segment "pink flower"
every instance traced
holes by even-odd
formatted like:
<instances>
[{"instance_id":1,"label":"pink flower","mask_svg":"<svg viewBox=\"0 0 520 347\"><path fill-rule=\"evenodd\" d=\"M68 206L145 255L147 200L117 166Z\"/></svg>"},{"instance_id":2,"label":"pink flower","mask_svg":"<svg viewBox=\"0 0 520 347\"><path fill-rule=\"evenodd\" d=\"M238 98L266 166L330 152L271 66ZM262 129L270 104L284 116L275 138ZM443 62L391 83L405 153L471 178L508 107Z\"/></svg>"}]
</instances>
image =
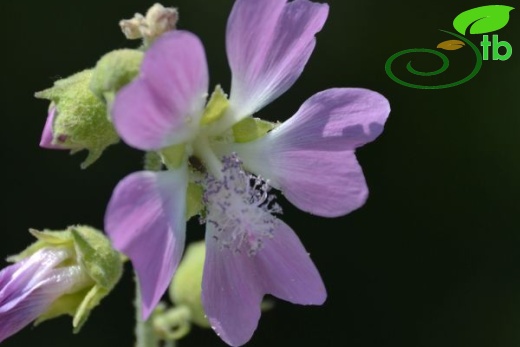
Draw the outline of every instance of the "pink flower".
<instances>
[{"instance_id":1,"label":"pink flower","mask_svg":"<svg viewBox=\"0 0 520 347\"><path fill-rule=\"evenodd\" d=\"M377 92L361 89L328 89L309 98L294 116L261 138L243 143L226 140L227 131L238 122L250 116L283 94L300 76L315 46L315 34L320 31L328 15L328 6L305 0L237 0L228 21L226 42L232 77L229 108L212 122L203 122L209 81L204 49L197 36L185 31L174 31L163 35L146 52L139 76L117 94L113 106L113 119L116 129L123 140L137 149L160 151L169 170L158 172L137 172L123 179L116 188L107 209L105 228L115 247L131 259L140 281L144 318L149 315L167 288L182 256L185 240L186 190L189 182L195 181L189 168L188 156L196 156L208 171L205 179L196 181L203 187L206 212L206 253L202 289L204 309L212 326L223 340L233 346L243 345L251 338L260 317L260 302L266 293L294 303L319 305L325 301L326 292L318 272L303 246L291 228L273 215L279 211L269 196L269 185L281 190L289 200L304 211L327 217L344 215L363 205L368 192L362 171L354 154L356 148L375 139L382 131L390 109L387 100ZM169 160L173 149L175 160Z\"/></svg>"}]
</instances>

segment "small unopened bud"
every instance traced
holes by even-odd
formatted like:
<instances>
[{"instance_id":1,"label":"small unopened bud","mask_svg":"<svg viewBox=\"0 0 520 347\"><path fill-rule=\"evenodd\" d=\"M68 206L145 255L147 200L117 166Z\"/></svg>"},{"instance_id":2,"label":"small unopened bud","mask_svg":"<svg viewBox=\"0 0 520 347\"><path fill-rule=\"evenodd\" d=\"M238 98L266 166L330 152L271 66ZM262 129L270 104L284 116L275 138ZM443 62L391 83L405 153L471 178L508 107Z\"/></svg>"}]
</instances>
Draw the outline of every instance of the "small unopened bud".
<instances>
[{"instance_id":1,"label":"small unopened bud","mask_svg":"<svg viewBox=\"0 0 520 347\"><path fill-rule=\"evenodd\" d=\"M56 116L56 106L54 103L50 103L49 109L47 118L41 138L40 143L40 147L48 149L68 149L61 146L60 143L65 141L65 137L63 136L60 138L54 139L53 128L54 120Z\"/></svg>"},{"instance_id":2,"label":"small unopened bud","mask_svg":"<svg viewBox=\"0 0 520 347\"><path fill-rule=\"evenodd\" d=\"M40 144L45 148L69 149L74 153L84 149L88 150L89 154L81 166L85 168L97 160L101 155L105 148L118 142L119 138L112 124L107 117L107 106L93 94L89 88L93 70L85 70L66 78L55 82L53 87L35 94L36 97L50 100L51 104Z\"/></svg>"}]
</instances>

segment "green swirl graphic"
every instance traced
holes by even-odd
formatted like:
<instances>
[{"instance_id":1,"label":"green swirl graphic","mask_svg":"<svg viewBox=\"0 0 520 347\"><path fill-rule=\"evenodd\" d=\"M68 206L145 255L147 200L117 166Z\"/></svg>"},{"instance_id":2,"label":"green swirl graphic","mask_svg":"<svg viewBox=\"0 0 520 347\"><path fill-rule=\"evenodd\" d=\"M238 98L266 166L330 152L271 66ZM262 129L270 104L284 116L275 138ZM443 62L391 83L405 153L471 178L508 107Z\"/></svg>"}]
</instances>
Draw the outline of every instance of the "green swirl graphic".
<instances>
[{"instance_id":1,"label":"green swirl graphic","mask_svg":"<svg viewBox=\"0 0 520 347\"><path fill-rule=\"evenodd\" d=\"M444 53L431 49L421 48L409 49L398 52L389 57L385 64L385 70L388 76L394 81L404 86L419 89L443 89L453 87L464 83L475 77L482 67L482 56L478 48L470 41L464 37L455 33L443 30L439 30L456 37L466 43L474 51L476 59L475 67L469 75L458 81L446 84L429 86L430 85L421 85L407 82L397 77L392 70L392 64L394 60L403 55L411 53L423 53L434 54L442 60L442 66L437 70L429 72L425 72L419 71L413 68L410 60L406 67L409 72L415 75L428 77L440 74L447 70L449 66L449 59Z\"/></svg>"}]
</instances>

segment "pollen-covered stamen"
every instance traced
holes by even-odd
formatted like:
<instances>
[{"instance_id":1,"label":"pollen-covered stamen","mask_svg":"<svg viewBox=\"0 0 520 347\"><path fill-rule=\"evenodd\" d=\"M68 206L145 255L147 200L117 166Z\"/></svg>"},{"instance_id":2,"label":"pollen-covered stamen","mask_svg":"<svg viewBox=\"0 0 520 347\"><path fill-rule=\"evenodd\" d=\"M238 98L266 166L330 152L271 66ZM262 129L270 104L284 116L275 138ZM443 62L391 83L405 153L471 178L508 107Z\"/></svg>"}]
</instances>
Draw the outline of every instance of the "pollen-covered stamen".
<instances>
[{"instance_id":1,"label":"pollen-covered stamen","mask_svg":"<svg viewBox=\"0 0 520 347\"><path fill-rule=\"evenodd\" d=\"M210 224L213 235L211 235L221 249L228 249L234 252L245 253L253 256L261 249L266 238L272 238L278 220L272 213L282 213L281 207L274 200L275 196L268 194L271 188L265 180L245 172L242 168L240 159L234 154L223 159L222 179L218 179L208 174L203 182L205 187L204 199L207 209L206 223Z\"/></svg>"}]
</instances>

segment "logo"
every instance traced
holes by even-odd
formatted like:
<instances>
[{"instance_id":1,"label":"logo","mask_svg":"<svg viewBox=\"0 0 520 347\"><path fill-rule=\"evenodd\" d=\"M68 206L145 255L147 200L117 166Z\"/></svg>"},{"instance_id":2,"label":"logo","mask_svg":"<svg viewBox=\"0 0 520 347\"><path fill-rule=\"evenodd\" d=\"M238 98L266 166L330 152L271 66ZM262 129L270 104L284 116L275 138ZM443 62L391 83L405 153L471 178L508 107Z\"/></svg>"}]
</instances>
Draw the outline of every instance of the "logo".
<instances>
[{"instance_id":1,"label":"logo","mask_svg":"<svg viewBox=\"0 0 520 347\"><path fill-rule=\"evenodd\" d=\"M392 80L404 86L419 89L443 89L458 86L470 80L478 74L485 60L504 61L509 59L512 55L512 45L506 41L500 41L497 34L487 35L501 29L506 26L509 21L509 12L515 8L503 5L489 5L471 9L463 12L454 19L453 26L458 33L443 30L439 30L453 38L438 44L436 48L447 51L453 51L465 48L471 49L475 57L475 65L471 72L467 75L454 82L431 85L424 85L417 83L408 82L396 76L392 69L394 61L403 62L403 56L410 54L422 53L431 54L441 59L443 65L435 71L421 71L413 67L411 59L406 66L406 70L413 75L427 78L438 75L446 71L449 66L449 60L445 53L438 50L426 48L416 48L403 50L392 55L385 63L385 71ZM468 33L468 28L471 35L483 35L479 47L465 37Z\"/></svg>"}]
</instances>

